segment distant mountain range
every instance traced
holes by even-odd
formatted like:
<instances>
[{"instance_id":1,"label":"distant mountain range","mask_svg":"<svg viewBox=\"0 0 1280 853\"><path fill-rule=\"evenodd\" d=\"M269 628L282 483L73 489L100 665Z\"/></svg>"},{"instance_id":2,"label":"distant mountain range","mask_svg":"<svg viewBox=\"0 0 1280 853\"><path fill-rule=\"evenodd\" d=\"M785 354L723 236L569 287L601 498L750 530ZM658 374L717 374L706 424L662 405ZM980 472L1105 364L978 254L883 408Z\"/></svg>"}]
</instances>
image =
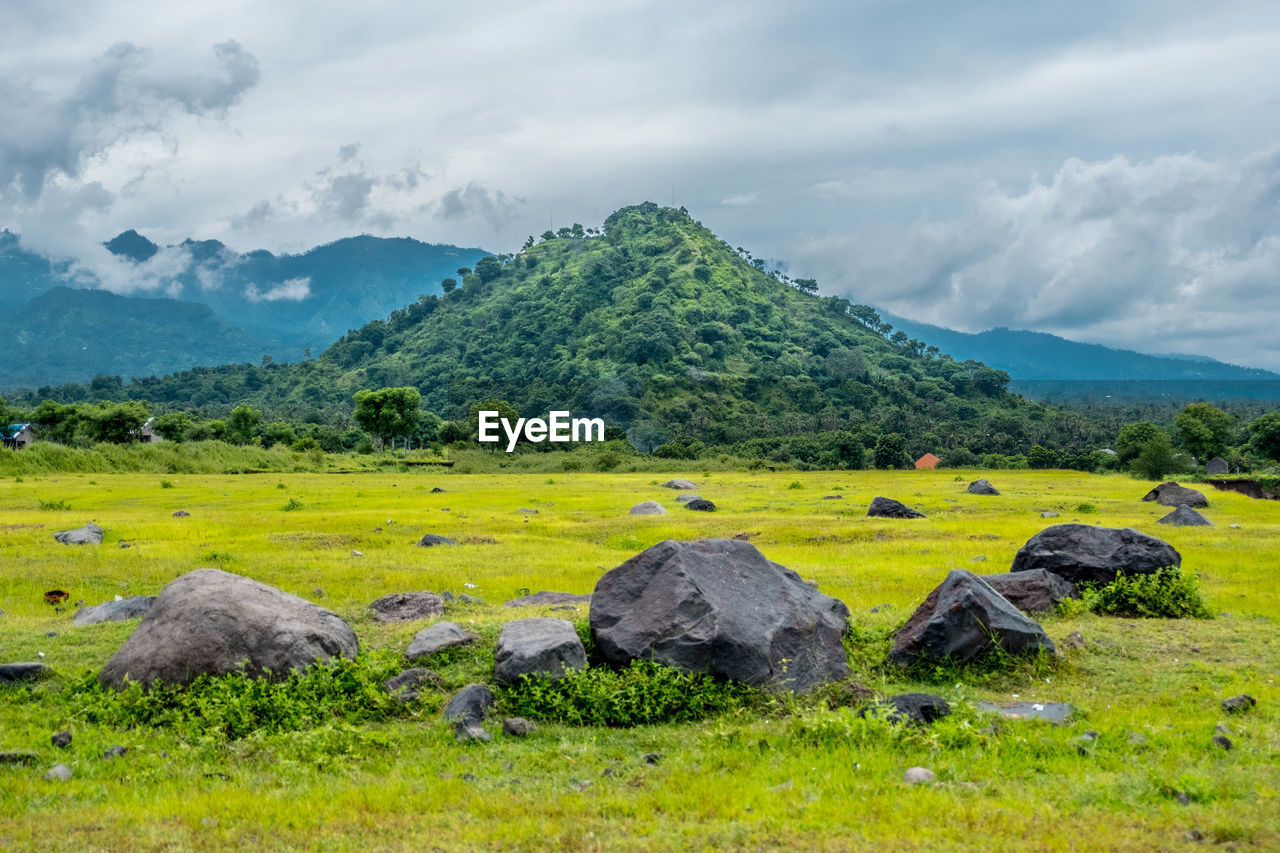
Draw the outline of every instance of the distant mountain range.
<instances>
[{"instance_id":1,"label":"distant mountain range","mask_svg":"<svg viewBox=\"0 0 1280 853\"><path fill-rule=\"evenodd\" d=\"M322 350L346 332L427 295L441 294L440 282L489 254L481 249L423 243L409 238L351 237L295 255L278 255L262 250L239 254L217 241L188 241L164 249L132 229L105 243L106 249L136 267L139 280L152 281L155 291L144 296L120 296L93 287L101 282L23 248L17 235L0 231L0 333L10 344L9 357L0 363L0 389L85 381L100 373L128 377L168 373L196 366L259 361L267 353L278 361L292 361Z\"/></svg>"}]
</instances>

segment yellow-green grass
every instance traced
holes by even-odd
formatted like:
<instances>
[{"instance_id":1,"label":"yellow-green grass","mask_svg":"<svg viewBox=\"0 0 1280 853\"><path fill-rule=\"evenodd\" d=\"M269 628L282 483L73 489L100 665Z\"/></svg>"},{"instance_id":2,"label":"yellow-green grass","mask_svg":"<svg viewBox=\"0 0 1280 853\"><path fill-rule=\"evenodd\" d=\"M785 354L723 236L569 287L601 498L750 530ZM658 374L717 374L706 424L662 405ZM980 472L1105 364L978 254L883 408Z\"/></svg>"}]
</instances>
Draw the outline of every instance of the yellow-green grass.
<instances>
[{"instance_id":1,"label":"yellow-green grass","mask_svg":"<svg viewBox=\"0 0 1280 853\"><path fill-rule=\"evenodd\" d=\"M1193 827L1211 841L1280 847L1280 690L1280 588L1280 503L1210 491L1212 528L1172 528L1154 523L1170 509L1139 501L1149 483L1068 472L988 471L1001 497L969 496L964 486L983 472L702 472L684 472L719 509L711 515L685 510L661 484L670 474L458 475L439 470L396 474L170 475L50 474L0 482L0 661L43 659L59 674L22 702L0 691L0 750L35 750L35 767L0 767L0 848L212 849L238 846L296 849L695 849L708 848L1073 849L1178 847ZM502 608L522 588L589 593L600 574L660 539L745 534L770 558L795 570L850 606L859 635L884 636L953 568L1005 572L1018 546L1046 525L1068 521L1135 527L1176 545L1218 619L1177 621L1051 616L1041 621L1055 641L1079 629L1089 642L1041 676L1024 670L978 684L914 682L854 650L855 676L879 691L930 690L954 701L961 722L937 735L868 729L847 709L831 711L802 704L786 712L732 715L690 725L600 731L547 724L524 742L500 736L484 747L458 747L437 713L443 694L408 718L364 728L194 742L157 729L114 730L72 718L58 691L71 679L104 663L135 623L77 627L42 601L43 591L60 587L91 604L119 595L152 594L189 569L212 564L330 606L353 623L363 648L402 648L425 623L385 626L367 618L364 605L387 592L423 589L477 594L490 604L447 613L491 639L505 619L563 613ZM1079 711L1069 726L1011 722L989 735L974 702L1020 699L1071 701ZM866 519L874 495L893 496L927 513L926 520ZM91 520L108 530L102 547L59 546L50 534ZM442 670L448 689L484 676L487 647ZM1258 697L1257 710L1228 720L1217 703L1240 691ZM916 763L935 770L937 786L904 787L901 772ZM428 531L467 542L451 549L414 547ZM70 783L44 782L41 773L59 760L76 770ZM1227 753L1209 745L1217 723L1230 725L1235 748ZM668 517L628 516L632 504L660 499ZM70 752L49 746L50 733L69 725L76 737ZM1089 729L1100 735L1084 756L1072 739ZM114 742L131 747L123 760L98 758ZM649 750L665 754L656 766L641 760Z\"/></svg>"}]
</instances>

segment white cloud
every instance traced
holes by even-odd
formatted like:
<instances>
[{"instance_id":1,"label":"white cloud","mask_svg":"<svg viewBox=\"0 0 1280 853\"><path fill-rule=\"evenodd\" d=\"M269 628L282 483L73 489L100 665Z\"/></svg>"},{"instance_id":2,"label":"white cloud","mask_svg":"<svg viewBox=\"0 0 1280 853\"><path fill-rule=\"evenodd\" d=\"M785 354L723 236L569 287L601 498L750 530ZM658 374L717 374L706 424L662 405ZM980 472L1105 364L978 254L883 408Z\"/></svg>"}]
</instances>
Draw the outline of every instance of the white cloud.
<instances>
[{"instance_id":1,"label":"white cloud","mask_svg":"<svg viewBox=\"0 0 1280 853\"><path fill-rule=\"evenodd\" d=\"M287 301L300 302L310 296L310 277L302 277L288 280L264 291L253 284L246 285L244 292L246 298L252 302L268 302Z\"/></svg>"}]
</instances>

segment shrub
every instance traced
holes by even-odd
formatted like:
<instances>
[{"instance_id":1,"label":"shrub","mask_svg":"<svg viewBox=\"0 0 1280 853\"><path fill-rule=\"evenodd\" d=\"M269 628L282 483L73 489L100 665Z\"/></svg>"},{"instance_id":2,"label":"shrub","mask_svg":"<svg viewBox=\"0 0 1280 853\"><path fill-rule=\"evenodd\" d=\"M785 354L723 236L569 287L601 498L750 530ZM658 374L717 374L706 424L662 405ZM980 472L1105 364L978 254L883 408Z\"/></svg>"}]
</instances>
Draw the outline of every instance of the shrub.
<instances>
[{"instance_id":1,"label":"shrub","mask_svg":"<svg viewBox=\"0 0 1280 853\"><path fill-rule=\"evenodd\" d=\"M40 510L59 511L64 511L72 509L66 500L61 499L47 500L41 499L38 501Z\"/></svg>"},{"instance_id":2,"label":"shrub","mask_svg":"<svg viewBox=\"0 0 1280 853\"><path fill-rule=\"evenodd\" d=\"M172 481L168 480L160 480L160 489L170 489L175 487L175 485Z\"/></svg>"},{"instance_id":3,"label":"shrub","mask_svg":"<svg viewBox=\"0 0 1280 853\"><path fill-rule=\"evenodd\" d=\"M1184 575L1176 567L1167 567L1150 574L1126 575L1122 573L1111 583L1104 586L1085 588L1082 593L1085 604L1095 613L1134 618L1209 618L1210 614L1199 592L1197 583L1193 577Z\"/></svg>"},{"instance_id":4,"label":"shrub","mask_svg":"<svg viewBox=\"0 0 1280 853\"><path fill-rule=\"evenodd\" d=\"M1097 506L1091 503L1084 502L1077 505L1075 509L1076 512L1082 514L1094 514L1098 512Z\"/></svg>"},{"instance_id":5,"label":"shrub","mask_svg":"<svg viewBox=\"0 0 1280 853\"><path fill-rule=\"evenodd\" d=\"M302 508L303 504L295 498L291 498L288 502L281 507L281 510L286 512L298 510Z\"/></svg>"}]
</instances>

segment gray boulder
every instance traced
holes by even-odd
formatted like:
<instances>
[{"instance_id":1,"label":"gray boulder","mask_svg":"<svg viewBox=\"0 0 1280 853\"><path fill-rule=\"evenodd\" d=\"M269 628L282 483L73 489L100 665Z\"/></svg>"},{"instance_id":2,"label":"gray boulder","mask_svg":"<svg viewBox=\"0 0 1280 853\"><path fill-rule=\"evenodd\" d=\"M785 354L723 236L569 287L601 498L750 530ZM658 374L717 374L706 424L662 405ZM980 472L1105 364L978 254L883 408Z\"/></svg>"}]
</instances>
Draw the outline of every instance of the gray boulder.
<instances>
[{"instance_id":1,"label":"gray boulder","mask_svg":"<svg viewBox=\"0 0 1280 853\"><path fill-rule=\"evenodd\" d=\"M430 547L442 545L452 545L456 544L454 540L434 534L425 534L417 543L417 547Z\"/></svg>"},{"instance_id":2,"label":"gray boulder","mask_svg":"<svg viewBox=\"0 0 1280 853\"><path fill-rule=\"evenodd\" d=\"M1206 463L1206 476L1221 476L1229 473L1229 464L1223 459L1219 457L1215 457Z\"/></svg>"},{"instance_id":3,"label":"gray boulder","mask_svg":"<svg viewBox=\"0 0 1280 853\"><path fill-rule=\"evenodd\" d=\"M473 683L464 687L449 700L443 712L444 719L448 721L461 721L469 719L479 722L484 720L495 701L494 695L487 685Z\"/></svg>"},{"instance_id":4,"label":"gray boulder","mask_svg":"<svg viewBox=\"0 0 1280 853\"><path fill-rule=\"evenodd\" d=\"M1143 497L1142 501L1146 502L1155 501L1163 506L1176 507L1183 504L1195 508L1204 508L1208 506L1207 498L1201 492L1181 485L1175 482L1165 482L1154 488Z\"/></svg>"},{"instance_id":5,"label":"gray boulder","mask_svg":"<svg viewBox=\"0 0 1280 853\"><path fill-rule=\"evenodd\" d=\"M1213 526L1212 522L1194 509L1184 504L1179 506L1173 511L1158 520L1157 523L1168 524L1179 527L1184 526Z\"/></svg>"},{"instance_id":6,"label":"gray boulder","mask_svg":"<svg viewBox=\"0 0 1280 853\"><path fill-rule=\"evenodd\" d=\"M663 487L678 490L693 490L698 487L690 481L681 479L672 479L662 484Z\"/></svg>"},{"instance_id":7,"label":"gray boulder","mask_svg":"<svg viewBox=\"0 0 1280 853\"><path fill-rule=\"evenodd\" d=\"M1011 567L1011 573L1045 569L1074 583L1091 582L1106 584L1114 581L1118 573L1123 572L1128 575L1153 573L1162 568L1181 565L1181 555L1168 543L1129 528L1117 529L1070 523L1050 526L1032 537L1017 553Z\"/></svg>"},{"instance_id":8,"label":"gray boulder","mask_svg":"<svg viewBox=\"0 0 1280 853\"><path fill-rule=\"evenodd\" d=\"M411 668L383 681L383 688L400 702L405 703L414 701L421 697L422 690L442 686L442 679L434 672L425 668Z\"/></svg>"},{"instance_id":9,"label":"gray boulder","mask_svg":"<svg viewBox=\"0 0 1280 853\"><path fill-rule=\"evenodd\" d=\"M629 512L630 515L666 515L667 511L658 501L649 500L638 504L632 507Z\"/></svg>"},{"instance_id":10,"label":"gray boulder","mask_svg":"<svg viewBox=\"0 0 1280 853\"><path fill-rule=\"evenodd\" d=\"M540 591L535 593L505 602L503 606L510 607L545 606L589 604L591 600L591 594L581 595L561 592L545 591Z\"/></svg>"},{"instance_id":11,"label":"gray boulder","mask_svg":"<svg viewBox=\"0 0 1280 853\"><path fill-rule=\"evenodd\" d=\"M907 506L899 501L884 497L877 496L873 500L867 513L868 517L876 517L902 519L925 518L924 514Z\"/></svg>"},{"instance_id":12,"label":"gray boulder","mask_svg":"<svg viewBox=\"0 0 1280 853\"><path fill-rule=\"evenodd\" d=\"M896 635L890 654L891 661L903 667L918 663L929 665L950 661L962 663L974 660L998 647L1013 655L1055 650L1054 644L1040 626L1022 613L979 577L965 570L952 570L939 586L933 590Z\"/></svg>"},{"instance_id":13,"label":"gray boulder","mask_svg":"<svg viewBox=\"0 0 1280 853\"><path fill-rule=\"evenodd\" d=\"M871 704L860 711L858 715L864 717L869 713L876 710L884 710L889 719L898 722L905 722L912 725L926 725L950 715L952 710L943 697L927 693L905 693L891 696L885 700Z\"/></svg>"},{"instance_id":14,"label":"gray boulder","mask_svg":"<svg viewBox=\"0 0 1280 853\"><path fill-rule=\"evenodd\" d=\"M695 499L685 503L686 509L694 511L707 512L716 512L716 507L714 503L705 499Z\"/></svg>"},{"instance_id":15,"label":"gray boulder","mask_svg":"<svg viewBox=\"0 0 1280 853\"><path fill-rule=\"evenodd\" d=\"M359 647L354 631L339 616L312 603L256 581L217 569L199 569L181 576L164 588L132 635L111 658L98 676L102 685L122 689L126 679L147 684L157 680L182 685L203 674L218 675L241 669L252 676L283 678L292 670L305 669L318 661L338 657L355 658Z\"/></svg>"},{"instance_id":16,"label":"gray boulder","mask_svg":"<svg viewBox=\"0 0 1280 853\"><path fill-rule=\"evenodd\" d=\"M747 683L799 691L849 676L842 639L850 615L844 603L816 592L794 572L768 560L749 542L727 539L704 539L684 542L666 540L643 551L603 576L596 586L590 610L590 625L598 652L611 664L622 666L635 659L650 659L689 672L702 672Z\"/></svg>"},{"instance_id":17,"label":"gray boulder","mask_svg":"<svg viewBox=\"0 0 1280 853\"><path fill-rule=\"evenodd\" d=\"M995 496L999 496L1000 492L986 479L980 479L970 483L967 488L967 491L972 494Z\"/></svg>"},{"instance_id":18,"label":"gray boulder","mask_svg":"<svg viewBox=\"0 0 1280 853\"><path fill-rule=\"evenodd\" d=\"M1051 611L1061 600L1080 597L1075 585L1054 573L1042 569L1032 571L982 576L982 580L1021 611L1028 614Z\"/></svg>"},{"instance_id":19,"label":"gray boulder","mask_svg":"<svg viewBox=\"0 0 1280 853\"><path fill-rule=\"evenodd\" d=\"M79 528L53 533L55 540L63 544L78 545L88 544L93 545L99 545L103 542L104 531L100 526L91 523Z\"/></svg>"},{"instance_id":20,"label":"gray boulder","mask_svg":"<svg viewBox=\"0 0 1280 853\"><path fill-rule=\"evenodd\" d=\"M405 657L411 660L428 657L446 649L474 642L479 636L467 632L455 623L446 621L437 623L417 633L406 650Z\"/></svg>"},{"instance_id":21,"label":"gray boulder","mask_svg":"<svg viewBox=\"0 0 1280 853\"><path fill-rule=\"evenodd\" d=\"M702 500L701 496L697 494L681 494L676 497L676 501L682 503L688 503L697 500Z\"/></svg>"},{"instance_id":22,"label":"gray boulder","mask_svg":"<svg viewBox=\"0 0 1280 853\"><path fill-rule=\"evenodd\" d=\"M565 620L550 618L528 618L505 623L499 637L494 662L494 679L502 685L518 681L522 675L549 677L553 679L562 678L567 671L587 667L585 650L572 623Z\"/></svg>"},{"instance_id":23,"label":"gray boulder","mask_svg":"<svg viewBox=\"0 0 1280 853\"><path fill-rule=\"evenodd\" d=\"M19 663L0 664L0 683L13 683L38 680L49 674L49 669L46 664L38 662L17 662Z\"/></svg>"},{"instance_id":24,"label":"gray boulder","mask_svg":"<svg viewBox=\"0 0 1280 853\"><path fill-rule=\"evenodd\" d=\"M387 594L373 602L368 606L378 621L404 621L430 618L444 614L444 599L435 593L424 591Z\"/></svg>"},{"instance_id":25,"label":"gray boulder","mask_svg":"<svg viewBox=\"0 0 1280 853\"><path fill-rule=\"evenodd\" d=\"M79 626L126 620L145 616L156 599L156 596L134 596L117 600L110 601L97 605L83 607L75 613L72 624Z\"/></svg>"}]
</instances>

